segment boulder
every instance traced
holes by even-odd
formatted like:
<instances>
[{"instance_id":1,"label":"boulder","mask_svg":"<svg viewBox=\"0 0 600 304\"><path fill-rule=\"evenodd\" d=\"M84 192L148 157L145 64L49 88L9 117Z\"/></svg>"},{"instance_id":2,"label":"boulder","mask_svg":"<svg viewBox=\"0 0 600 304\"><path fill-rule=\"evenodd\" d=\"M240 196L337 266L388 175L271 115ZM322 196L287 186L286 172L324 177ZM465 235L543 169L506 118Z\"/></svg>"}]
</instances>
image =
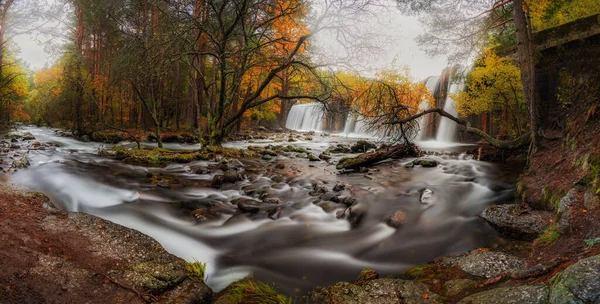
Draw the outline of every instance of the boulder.
<instances>
[{"instance_id":1,"label":"boulder","mask_svg":"<svg viewBox=\"0 0 600 304\"><path fill-rule=\"evenodd\" d=\"M494 205L487 208L480 214L480 217L487 221L499 232L516 239L529 240L534 240L543 233L555 216L552 212L546 211L530 210L524 213L518 204L505 204L503 205Z\"/></svg>"},{"instance_id":2,"label":"boulder","mask_svg":"<svg viewBox=\"0 0 600 304\"><path fill-rule=\"evenodd\" d=\"M318 161L322 160L321 159L314 155L315 154L309 153L307 156L308 160L312 162Z\"/></svg>"},{"instance_id":3,"label":"boulder","mask_svg":"<svg viewBox=\"0 0 600 304\"><path fill-rule=\"evenodd\" d=\"M437 295L431 292L426 284L408 280L385 278L366 281L363 285L358 285L344 282L328 287L319 287L310 292L304 299L306 303L354 304L384 304L413 303L436 303Z\"/></svg>"},{"instance_id":4,"label":"boulder","mask_svg":"<svg viewBox=\"0 0 600 304\"><path fill-rule=\"evenodd\" d=\"M423 159L418 159L414 161L413 160L413 165L419 165L423 167L429 168L438 166L438 162L437 161L432 159L422 158Z\"/></svg>"},{"instance_id":5,"label":"boulder","mask_svg":"<svg viewBox=\"0 0 600 304\"><path fill-rule=\"evenodd\" d=\"M22 139L25 140L33 140L37 139L29 132L27 132L23 134Z\"/></svg>"},{"instance_id":6,"label":"boulder","mask_svg":"<svg viewBox=\"0 0 600 304\"><path fill-rule=\"evenodd\" d=\"M393 228L398 228L405 224L406 220L406 214L402 211L396 211L394 212L389 214L385 216L384 220L386 224Z\"/></svg>"},{"instance_id":7,"label":"boulder","mask_svg":"<svg viewBox=\"0 0 600 304\"><path fill-rule=\"evenodd\" d=\"M344 183L340 182L337 182L335 186L334 186L332 190L336 192L342 191L346 189L348 185Z\"/></svg>"},{"instance_id":8,"label":"boulder","mask_svg":"<svg viewBox=\"0 0 600 304\"><path fill-rule=\"evenodd\" d=\"M498 277L504 274L509 274L524 270L525 268L525 261L515 256L506 253L487 251L480 251L468 255L464 255L456 257L448 257L441 259L441 264L445 266L456 267L465 272L473 276L485 278L489 279Z\"/></svg>"},{"instance_id":9,"label":"boulder","mask_svg":"<svg viewBox=\"0 0 600 304\"><path fill-rule=\"evenodd\" d=\"M469 279L457 279L455 280L451 280L444 283L443 288L444 295L448 297L455 297L469 290L473 289L477 287L477 282Z\"/></svg>"},{"instance_id":10,"label":"boulder","mask_svg":"<svg viewBox=\"0 0 600 304\"><path fill-rule=\"evenodd\" d=\"M18 160L14 161L12 164L12 168L17 169L22 169L26 168L30 166L30 163L27 156L24 156Z\"/></svg>"},{"instance_id":11,"label":"boulder","mask_svg":"<svg viewBox=\"0 0 600 304\"><path fill-rule=\"evenodd\" d=\"M239 198L239 199L234 200L230 203L237 205L238 209L243 213L256 213L260 211L260 202L252 199L243 198Z\"/></svg>"},{"instance_id":12,"label":"boulder","mask_svg":"<svg viewBox=\"0 0 600 304\"><path fill-rule=\"evenodd\" d=\"M550 293L549 303L553 304L564 303L582 304L587 303L600 303L600 254L589 258L583 259L569 267L551 279L550 284L551 288Z\"/></svg>"},{"instance_id":13,"label":"boulder","mask_svg":"<svg viewBox=\"0 0 600 304\"><path fill-rule=\"evenodd\" d=\"M332 156L331 158L330 153L325 151L326 152L322 152L319 156L320 159L326 161L327 161L331 160Z\"/></svg>"},{"instance_id":14,"label":"boulder","mask_svg":"<svg viewBox=\"0 0 600 304\"><path fill-rule=\"evenodd\" d=\"M575 206L577 202L577 191L574 187L560 200L559 205L557 211L558 216L557 227L560 234L568 234L570 229L570 223L572 210Z\"/></svg>"},{"instance_id":15,"label":"boulder","mask_svg":"<svg viewBox=\"0 0 600 304\"><path fill-rule=\"evenodd\" d=\"M590 209L594 209L600 207L600 197L599 195L594 193L590 188L589 190L584 193L584 204L585 208Z\"/></svg>"},{"instance_id":16,"label":"boulder","mask_svg":"<svg viewBox=\"0 0 600 304\"><path fill-rule=\"evenodd\" d=\"M133 288L137 290L146 292L157 295L164 291L176 286L188 277L185 267L185 263L179 261L163 264L152 262L145 262L136 264L125 270L124 270L122 274L112 274L111 277L116 276L120 278L116 281L126 282Z\"/></svg>"},{"instance_id":17,"label":"boulder","mask_svg":"<svg viewBox=\"0 0 600 304\"><path fill-rule=\"evenodd\" d=\"M265 153L262 157L263 160L269 161L273 159L274 158L270 155L266 154Z\"/></svg>"},{"instance_id":18,"label":"boulder","mask_svg":"<svg viewBox=\"0 0 600 304\"><path fill-rule=\"evenodd\" d=\"M541 304L548 303L548 289L544 286L529 286L525 285L525 286L497 288L474 294L467 297L458 302L460 304L486 304L490 303L499 304Z\"/></svg>"},{"instance_id":19,"label":"boulder","mask_svg":"<svg viewBox=\"0 0 600 304\"><path fill-rule=\"evenodd\" d=\"M434 194L433 190L426 188L425 188L420 191L420 193L419 200L421 204L429 204L433 203L433 194Z\"/></svg>"},{"instance_id":20,"label":"boulder","mask_svg":"<svg viewBox=\"0 0 600 304\"><path fill-rule=\"evenodd\" d=\"M353 145L350 148L353 153L365 153L370 150L372 149L376 149L377 147L376 145L367 141L363 140L359 140Z\"/></svg>"}]
</instances>

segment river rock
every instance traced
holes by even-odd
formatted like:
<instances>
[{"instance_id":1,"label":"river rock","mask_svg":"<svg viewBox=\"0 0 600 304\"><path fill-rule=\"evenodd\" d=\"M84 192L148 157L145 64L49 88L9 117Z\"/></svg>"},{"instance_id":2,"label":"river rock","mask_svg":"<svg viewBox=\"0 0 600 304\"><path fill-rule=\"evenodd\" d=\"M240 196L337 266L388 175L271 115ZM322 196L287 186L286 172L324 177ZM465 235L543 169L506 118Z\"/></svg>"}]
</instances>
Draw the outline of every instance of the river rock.
<instances>
[{"instance_id":1,"label":"river rock","mask_svg":"<svg viewBox=\"0 0 600 304\"><path fill-rule=\"evenodd\" d=\"M396 211L394 212L389 214L385 216L384 220L386 224L393 228L398 228L405 224L406 220L406 214L402 211Z\"/></svg>"},{"instance_id":2,"label":"river rock","mask_svg":"<svg viewBox=\"0 0 600 304\"><path fill-rule=\"evenodd\" d=\"M313 184L313 189L310 193L309 191L309 195L314 196L319 196L328 192L329 192L329 190L326 185L320 184L315 184L314 186Z\"/></svg>"},{"instance_id":3,"label":"river rock","mask_svg":"<svg viewBox=\"0 0 600 304\"><path fill-rule=\"evenodd\" d=\"M557 211L558 216L557 227L560 234L568 234L570 229L570 223L572 210L575 206L577 202L577 191L574 187L560 200L559 205Z\"/></svg>"},{"instance_id":4,"label":"river rock","mask_svg":"<svg viewBox=\"0 0 600 304\"><path fill-rule=\"evenodd\" d=\"M340 182L337 182L335 186L334 186L332 190L336 192L338 192L342 191L346 189L348 185L344 183Z\"/></svg>"},{"instance_id":5,"label":"river rock","mask_svg":"<svg viewBox=\"0 0 600 304\"><path fill-rule=\"evenodd\" d=\"M420 195L419 200L421 204L429 204L433 203L433 194L434 194L433 190L426 188L425 188L420 191Z\"/></svg>"},{"instance_id":6,"label":"river rock","mask_svg":"<svg viewBox=\"0 0 600 304\"><path fill-rule=\"evenodd\" d=\"M363 203L364 204L358 204L348 208L347 211L347 219L353 228L354 227L358 227L362 222L362 221L366 215L368 209L367 205Z\"/></svg>"},{"instance_id":7,"label":"river rock","mask_svg":"<svg viewBox=\"0 0 600 304\"><path fill-rule=\"evenodd\" d=\"M439 303L434 300L438 296L431 292L426 284L408 280L385 278L366 281L363 285L358 285L344 282L328 287L318 287L309 293L304 299L306 303L352 304L384 304L413 303Z\"/></svg>"},{"instance_id":8,"label":"river rock","mask_svg":"<svg viewBox=\"0 0 600 304\"><path fill-rule=\"evenodd\" d=\"M551 289L550 294L550 304L567 303L579 304L590 303L600 303L600 254L592 257L584 259L570 266L562 272L553 277L550 282Z\"/></svg>"},{"instance_id":9,"label":"river rock","mask_svg":"<svg viewBox=\"0 0 600 304\"><path fill-rule=\"evenodd\" d=\"M348 196L349 197L345 197L339 198L339 202L347 206L348 207L350 207L356 204L357 200L355 198Z\"/></svg>"},{"instance_id":10,"label":"river rock","mask_svg":"<svg viewBox=\"0 0 600 304\"><path fill-rule=\"evenodd\" d=\"M487 221L499 232L516 239L533 240L543 233L555 216L552 212L546 211L530 210L526 212L522 211L519 204L505 204L503 205L494 205L487 208L479 216Z\"/></svg>"},{"instance_id":11,"label":"river rock","mask_svg":"<svg viewBox=\"0 0 600 304\"><path fill-rule=\"evenodd\" d=\"M283 204L282 200L276 197L268 197L263 199L263 203L270 204L279 205Z\"/></svg>"},{"instance_id":12,"label":"river rock","mask_svg":"<svg viewBox=\"0 0 600 304\"><path fill-rule=\"evenodd\" d=\"M486 278L488 279L497 277L503 274L509 274L524 270L525 266L525 261L515 256L506 253L487 251L480 251L471 254L454 257L446 257L441 259L442 265L459 268L461 270L473 276Z\"/></svg>"},{"instance_id":13,"label":"river rock","mask_svg":"<svg viewBox=\"0 0 600 304\"><path fill-rule=\"evenodd\" d=\"M282 210L284 210L280 207L276 207L269 210L268 210L267 214L269 218L275 220L280 218L282 214Z\"/></svg>"},{"instance_id":14,"label":"river rock","mask_svg":"<svg viewBox=\"0 0 600 304\"><path fill-rule=\"evenodd\" d=\"M326 202L319 203L318 206L322 208L326 213L330 213L341 207L340 205L334 202L328 201L324 201Z\"/></svg>"},{"instance_id":15,"label":"river rock","mask_svg":"<svg viewBox=\"0 0 600 304\"><path fill-rule=\"evenodd\" d=\"M243 198L239 198L239 199L234 200L233 199L232 204L237 205L238 208L241 212L246 213L256 213L260 211L260 202L252 199Z\"/></svg>"},{"instance_id":16,"label":"river rock","mask_svg":"<svg viewBox=\"0 0 600 304\"><path fill-rule=\"evenodd\" d=\"M18 160L14 161L12 164L12 168L17 169L22 169L26 168L30 166L30 163L27 156L24 156Z\"/></svg>"},{"instance_id":17,"label":"river rock","mask_svg":"<svg viewBox=\"0 0 600 304\"><path fill-rule=\"evenodd\" d=\"M474 294L467 297L458 302L460 304L487 304L491 303L498 304L541 304L548 303L548 289L544 286L520 286L516 287L509 287L497 288ZM568 302L560 302L564 304Z\"/></svg>"},{"instance_id":18,"label":"river rock","mask_svg":"<svg viewBox=\"0 0 600 304\"><path fill-rule=\"evenodd\" d=\"M593 189L587 189L589 190L584 193L584 204L585 208L590 209L594 209L600 207L600 196L596 194L591 190Z\"/></svg>"},{"instance_id":19,"label":"river rock","mask_svg":"<svg viewBox=\"0 0 600 304\"><path fill-rule=\"evenodd\" d=\"M280 170L285 169L285 165L281 163L278 163L275 167L275 168Z\"/></svg>"},{"instance_id":20,"label":"river rock","mask_svg":"<svg viewBox=\"0 0 600 304\"><path fill-rule=\"evenodd\" d=\"M298 153L294 156L297 158L307 158L308 156L308 154L306 153Z\"/></svg>"},{"instance_id":21,"label":"river rock","mask_svg":"<svg viewBox=\"0 0 600 304\"><path fill-rule=\"evenodd\" d=\"M320 159L326 161L332 160L330 159L332 158L328 152L322 152L319 156Z\"/></svg>"},{"instance_id":22,"label":"river rock","mask_svg":"<svg viewBox=\"0 0 600 304\"><path fill-rule=\"evenodd\" d=\"M364 140L359 140L350 148L353 153L366 153L368 150L375 149L378 147L374 144Z\"/></svg>"},{"instance_id":23,"label":"river rock","mask_svg":"<svg viewBox=\"0 0 600 304\"><path fill-rule=\"evenodd\" d=\"M324 201L331 201L336 203L340 203L341 200L335 193L331 192L327 192L323 194L319 197Z\"/></svg>"},{"instance_id":24,"label":"river rock","mask_svg":"<svg viewBox=\"0 0 600 304\"><path fill-rule=\"evenodd\" d=\"M473 289L477 287L477 282L469 279L457 279L455 280L451 280L444 283L443 287L444 295L448 297L455 297L466 291Z\"/></svg>"},{"instance_id":25,"label":"river rock","mask_svg":"<svg viewBox=\"0 0 600 304\"><path fill-rule=\"evenodd\" d=\"M187 304L206 303L210 303L213 297L213 293L211 289L205 284L202 281L194 279L189 279L184 281L181 285L166 292L163 297L168 298L165 300L163 300L159 303L170 304Z\"/></svg>"},{"instance_id":26,"label":"river rock","mask_svg":"<svg viewBox=\"0 0 600 304\"><path fill-rule=\"evenodd\" d=\"M25 140L33 140L37 139L29 132L27 132L23 134L22 139Z\"/></svg>"},{"instance_id":27,"label":"river rock","mask_svg":"<svg viewBox=\"0 0 600 304\"><path fill-rule=\"evenodd\" d=\"M199 208L191 212L191 216L198 222L201 223L209 221L218 218L219 214L217 211L212 210L203 208Z\"/></svg>"},{"instance_id":28,"label":"river rock","mask_svg":"<svg viewBox=\"0 0 600 304\"><path fill-rule=\"evenodd\" d=\"M273 158L271 155L265 154L263 156L262 154L262 159L268 161L272 160Z\"/></svg>"},{"instance_id":29,"label":"river rock","mask_svg":"<svg viewBox=\"0 0 600 304\"><path fill-rule=\"evenodd\" d=\"M342 144L338 144L338 145L330 147L325 151L328 153L351 153L352 151L352 149L347 145Z\"/></svg>"},{"instance_id":30,"label":"river rock","mask_svg":"<svg viewBox=\"0 0 600 304\"><path fill-rule=\"evenodd\" d=\"M318 161L322 160L316 156L312 153L311 153L307 154L307 156L308 160L312 162Z\"/></svg>"},{"instance_id":31,"label":"river rock","mask_svg":"<svg viewBox=\"0 0 600 304\"><path fill-rule=\"evenodd\" d=\"M422 159L418 159L414 161L413 162L414 165L419 165L423 167L429 168L438 166L438 162L436 160L424 158Z\"/></svg>"}]
</instances>

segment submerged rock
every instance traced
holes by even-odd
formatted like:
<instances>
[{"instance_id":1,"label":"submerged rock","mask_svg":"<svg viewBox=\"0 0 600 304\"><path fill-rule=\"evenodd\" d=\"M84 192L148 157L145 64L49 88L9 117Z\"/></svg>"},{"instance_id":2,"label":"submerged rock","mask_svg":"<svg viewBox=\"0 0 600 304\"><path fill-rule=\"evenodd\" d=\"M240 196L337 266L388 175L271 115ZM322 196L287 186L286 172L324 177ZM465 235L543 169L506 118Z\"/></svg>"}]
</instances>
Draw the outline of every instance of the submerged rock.
<instances>
[{"instance_id":1,"label":"submerged rock","mask_svg":"<svg viewBox=\"0 0 600 304\"><path fill-rule=\"evenodd\" d=\"M460 304L486 304L490 303L499 304L541 304L548 303L548 289L544 286L520 286L516 287L511 287L497 288L474 294L467 297L458 302ZM559 302L563 304L567 302Z\"/></svg>"},{"instance_id":2,"label":"submerged rock","mask_svg":"<svg viewBox=\"0 0 600 304\"><path fill-rule=\"evenodd\" d=\"M505 204L503 205L494 205L487 208L480 214L480 217L487 221L499 232L516 239L532 240L538 237L547 228L554 217L554 213L547 211L530 210L524 213L518 204Z\"/></svg>"},{"instance_id":3,"label":"submerged rock","mask_svg":"<svg viewBox=\"0 0 600 304\"><path fill-rule=\"evenodd\" d=\"M592 257L584 259L570 266L562 272L553 277L550 282L551 289L550 294L550 303L572 303L576 304L593 303L600 303L600 254Z\"/></svg>"},{"instance_id":4,"label":"submerged rock","mask_svg":"<svg viewBox=\"0 0 600 304\"><path fill-rule=\"evenodd\" d=\"M441 260L442 265L456 267L465 272L473 276L486 278L488 279L497 277L503 274L509 274L521 271L525 268L525 261L515 256L506 253L487 251L483 251L467 255L455 257L446 257Z\"/></svg>"},{"instance_id":5,"label":"submerged rock","mask_svg":"<svg viewBox=\"0 0 600 304\"><path fill-rule=\"evenodd\" d=\"M244 213L256 213L260 211L260 202L252 199L240 198L239 199L233 200L231 203L237 206L240 211Z\"/></svg>"},{"instance_id":6,"label":"submerged rock","mask_svg":"<svg viewBox=\"0 0 600 304\"><path fill-rule=\"evenodd\" d=\"M405 224L406 220L406 214L402 211L396 211L385 216L384 220L388 226L395 228L398 228Z\"/></svg>"},{"instance_id":7,"label":"submerged rock","mask_svg":"<svg viewBox=\"0 0 600 304\"><path fill-rule=\"evenodd\" d=\"M425 284L413 281L397 279L385 278L381 279L367 280L364 284L360 285L342 282L330 287L318 287L309 293L304 299L306 303L354 304L387 304L410 303L439 303L434 300L438 296L431 292Z\"/></svg>"}]
</instances>

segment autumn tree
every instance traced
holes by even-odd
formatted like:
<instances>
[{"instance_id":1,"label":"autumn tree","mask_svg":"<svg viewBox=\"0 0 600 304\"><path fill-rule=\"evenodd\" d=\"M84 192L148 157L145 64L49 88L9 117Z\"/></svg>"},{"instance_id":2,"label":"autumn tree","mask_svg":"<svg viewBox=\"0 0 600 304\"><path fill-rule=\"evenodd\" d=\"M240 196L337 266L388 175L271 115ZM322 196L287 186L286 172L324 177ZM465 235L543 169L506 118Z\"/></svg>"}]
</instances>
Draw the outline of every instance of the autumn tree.
<instances>
[{"instance_id":1,"label":"autumn tree","mask_svg":"<svg viewBox=\"0 0 600 304\"><path fill-rule=\"evenodd\" d=\"M466 90L459 93L452 98L456 101L456 106L460 115L464 117L471 115L477 115L487 113L501 112L501 133L512 138L522 136L526 129L527 118L520 72L518 68L511 63L508 59L499 57L489 50L486 50L483 56L477 60L473 69L466 77Z\"/></svg>"}]
</instances>

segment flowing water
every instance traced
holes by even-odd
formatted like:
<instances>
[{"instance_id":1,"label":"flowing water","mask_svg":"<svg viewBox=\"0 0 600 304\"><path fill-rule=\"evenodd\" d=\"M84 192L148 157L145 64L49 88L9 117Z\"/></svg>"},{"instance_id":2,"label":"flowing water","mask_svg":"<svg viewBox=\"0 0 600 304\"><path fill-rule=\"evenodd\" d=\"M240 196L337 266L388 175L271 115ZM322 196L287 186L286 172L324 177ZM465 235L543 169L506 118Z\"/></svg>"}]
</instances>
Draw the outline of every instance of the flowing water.
<instances>
[{"instance_id":1,"label":"flowing water","mask_svg":"<svg viewBox=\"0 0 600 304\"><path fill-rule=\"evenodd\" d=\"M352 281L363 268L375 269L383 276L398 275L405 269L441 256L493 244L499 240L498 235L477 215L488 205L511 199L513 190L514 176L511 170L488 163L476 161L465 155L432 157L441 164L435 168L404 168L412 159L390 161L377 165L372 175L355 174L337 175L334 166L322 162L310 163L306 160L280 156L271 162L286 164L287 168L296 168L301 172L280 181L263 160L249 160L246 168L260 168L249 179L217 189L208 187L215 173L197 174L195 169L217 163L199 161L188 164L176 164L163 168L151 168L129 165L93 154L100 144L79 142L73 139L58 136L52 129L23 127L22 131L32 132L37 141L57 143L58 148L28 152L31 167L9 175L12 182L48 194L60 209L89 213L145 233L160 242L166 250L185 259L208 262L208 284L217 291L250 273L262 281L275 284L286 294L299 295L318 285L332 284L338 281ZM231 200L243 197L250 198L252 192L260 192L283 201L279 219L272 220L262 211L252 215L240 213ZM342 204L334 204L329 208L320 208L325 203L314 193L314 185L324 185L331 190L338 181L351 185L350 189L335 192L340 197L355 197L354 213L361 215L355 227L348 220L335 216L340 212L348 212ZM337 143L350 140L342 137L319 137L312 141L293 143L318 152ZM220 212L219 219L199 224L189 214L195 208L210 208ZM406 223L398 229L391 228L382 221L386 214L399 210L406 214ZM159 187L149 178L150 174L175 181L168 187ZM434 193L428 203L421 203L420 196L423 189L430 189ZM236 147L246 147L247 141L227 144ZM191 145L174 145L166 148L195 148Z\"/></svg>"}]
</instances>

